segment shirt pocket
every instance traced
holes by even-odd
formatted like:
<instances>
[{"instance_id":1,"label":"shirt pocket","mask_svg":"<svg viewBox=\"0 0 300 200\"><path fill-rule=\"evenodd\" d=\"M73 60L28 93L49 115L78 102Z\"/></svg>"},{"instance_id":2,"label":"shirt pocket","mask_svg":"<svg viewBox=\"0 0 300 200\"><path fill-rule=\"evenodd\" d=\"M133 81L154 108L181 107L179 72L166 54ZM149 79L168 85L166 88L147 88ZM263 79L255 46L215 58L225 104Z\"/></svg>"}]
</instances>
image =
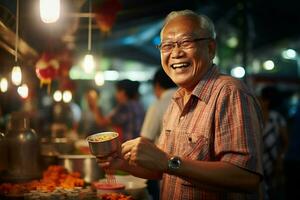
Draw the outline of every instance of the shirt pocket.
<instances>
[{"instance_id":1,"label":"shirt pocket","mask_svg":"<svg viewBox=\"0 0 300 200\"><path fill-rule=\"evenodd\" d=\"M187 144L184 151L184 156L194 160L208 160L209 154L209 148L208 139L205 134L198 132L192 132L194 133L189 133L185 134L186 136L185 140L187 140Z\"/></svg>"}]
</instances>

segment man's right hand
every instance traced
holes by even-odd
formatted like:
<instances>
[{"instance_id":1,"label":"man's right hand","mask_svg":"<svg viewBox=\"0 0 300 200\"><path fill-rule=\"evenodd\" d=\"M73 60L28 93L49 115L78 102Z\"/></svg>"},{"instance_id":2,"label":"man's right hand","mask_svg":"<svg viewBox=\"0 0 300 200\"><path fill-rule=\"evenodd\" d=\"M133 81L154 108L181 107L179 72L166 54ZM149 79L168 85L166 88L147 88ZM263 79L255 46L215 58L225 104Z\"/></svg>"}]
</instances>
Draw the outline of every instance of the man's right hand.
<instances>
[{"instance_id":1,"label":"man's right hand","mask_svg":"<svg viewBox=\"0 0 300 200\"><path fill-rule=\"evenodd\" d=\"M113 153L106 157L97 157L96 160L99 166L104 169L113 169L126 171L126 169L129 164L128 162L129 158L126 158L128 157L122 155L121 150L121 146L120 144L116 152Z\"/></svg>"}]
</instances>

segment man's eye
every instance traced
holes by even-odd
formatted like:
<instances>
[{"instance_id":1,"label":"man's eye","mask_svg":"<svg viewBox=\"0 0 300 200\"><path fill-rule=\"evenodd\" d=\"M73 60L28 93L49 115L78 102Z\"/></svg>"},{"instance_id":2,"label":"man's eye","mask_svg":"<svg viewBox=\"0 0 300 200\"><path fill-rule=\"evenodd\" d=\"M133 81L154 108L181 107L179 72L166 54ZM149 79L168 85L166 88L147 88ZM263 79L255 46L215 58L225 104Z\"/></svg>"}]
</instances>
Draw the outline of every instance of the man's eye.
<instances>
[{"instance_id":1,"label":"man's eye","mask_svg":"<svg viewBox=\"0 0 300 200\"><path fill-rule=\"evenodd\" d=\"M193 42L190 40L183 40L185 41L181 41L181 46L183 47L187 47L191 46Z\"/></svg>"},{"instance_id":2,"label":"man's eye","mask_svg":"<svg viewBox=\"0 0 300 200\"><path fill-rule=\"evenodd\" d=\"M164 43L166 44L162 44L162 49L169 49L173 48L173 44L171 43Z\"/></svg>"}]
</instances>

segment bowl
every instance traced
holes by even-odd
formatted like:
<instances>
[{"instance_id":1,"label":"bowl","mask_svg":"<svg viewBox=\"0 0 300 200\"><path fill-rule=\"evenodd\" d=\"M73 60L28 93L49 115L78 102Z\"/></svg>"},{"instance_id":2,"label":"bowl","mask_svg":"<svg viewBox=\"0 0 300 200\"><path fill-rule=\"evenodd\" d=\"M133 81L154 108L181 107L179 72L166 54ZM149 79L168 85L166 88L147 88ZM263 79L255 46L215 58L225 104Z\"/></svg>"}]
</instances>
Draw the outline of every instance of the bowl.
<instances>
[{"instance_id":1,"label":"bowl","mask_svg":"<svg viewBox=\"0 0 300 200\"><path fill-rule=\"evenodd\" d=\"M135 199L147 199L148 194L147 185L147 179L145 179L137 177L130 175L116 175L115 178L117 183L121 183L125 185L125 191L124 189L125 194L132 196Z\"/></svg>"},{"instance_id":2,"label":"bowl","mask_svg":"<svg viewBox=\"0 0 300 200\"><path fill-rule=\"evenodd\" d=\"M125 184L129 182L137 182L146 183L147 181L147 179L145 179L133 176L134 175L115 175L116 182L122 183Z\"/></svg>"},{"instance_id":3,"label":"bowl","mask_svg":"<svg viewBox=\"0 0 300 200\"><path fill-rule=\"evenodd\" d=\"M70 139L66 138L41 138L40 142L41 148L41 154L44 155L50 156L52 155L67 154L71 154L74 150L75 148L74 143L75 142Z\"/></svg>"},{"instance_id":4,"label":"bowl","mask_svg":"<svg viewBox=\"0 0 300 200\"><path fill-rule=\"evenodd\" d=\"M78 172L81 174L81 178L87 183L91 183L97 180L100 178L104 177L104 173L101 168L97 165L96 158L92 155L59 155L58 158L58 162L61 166L65 167L68 171L69 172Z\"/></svg>"},{"instance_id":5,"label":"bowl","mask_svg":"<svg viewBox=\"0 0 300 200\"><path fill-rule=\"evenodd\" d=\"M117 152L118 149L120 145L119 138L119 134L115 132L100 132L102 133L97 133L89 136L85 139L88 141L90 150L92 154L98 158L103 158L107 157L112 154L116 152Z\"/></svg>"},{"instance_id":6,"label":"bowl","mask_svg":"<svg viewBox=\"0 0 300 200\"><path fill-rule=\"evenodd\" d=\"M53 138L51 141L51 142L54 146L56 150L59 154L69 154L73 152L75 148L74 147L74 141L70 140L72 139L64 138Z\"/></svg>"},{"instance_id":7,"label":"bowl","mask_svg":"<svg viewBox=\"0 0 300 200\"><path fill-rule=\"evenodd\" d=\"M92 187L96 189L97 190L97 194L101 194L116 193L124 193L124 191L125 185L121 183L115 183L109 184L105 181L101 181L103 182L96 182L92 184Z\"/></svg>"},{"instance_id":8,"label":"bowl","mask_svg":"<svg viewBox=\"0 0 300 200\"><path fill-rule=\"evenodd\" d=\"M143 182L137 181L130 181L125 184L125 193L131 196L135 199L145 199L146 196L147 198L147 184Z\"/></svg>"}]
</instances>

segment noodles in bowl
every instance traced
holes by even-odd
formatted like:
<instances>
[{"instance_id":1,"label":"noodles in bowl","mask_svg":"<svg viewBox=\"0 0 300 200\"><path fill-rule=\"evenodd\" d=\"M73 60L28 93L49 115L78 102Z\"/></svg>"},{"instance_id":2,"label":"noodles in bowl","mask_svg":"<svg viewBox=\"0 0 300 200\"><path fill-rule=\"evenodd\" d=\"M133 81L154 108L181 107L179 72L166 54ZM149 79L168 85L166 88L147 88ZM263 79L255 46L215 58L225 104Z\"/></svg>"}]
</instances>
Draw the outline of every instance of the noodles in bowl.
<instances>
[{"instance_id":1,"label":"noodles in bowl","mask_svg":"<svg viewBox=\"0 0 300 200\"><path fill-rule=\"evenodd\" d=\"M109 156L116 152L120 146L119 138L119 134L115 132L100 132L102 133L97 133L89 136L85 139L88 141L90 150L92 154L98 158L103 159L104 159Z\"/></svg>"}]
</instances>

